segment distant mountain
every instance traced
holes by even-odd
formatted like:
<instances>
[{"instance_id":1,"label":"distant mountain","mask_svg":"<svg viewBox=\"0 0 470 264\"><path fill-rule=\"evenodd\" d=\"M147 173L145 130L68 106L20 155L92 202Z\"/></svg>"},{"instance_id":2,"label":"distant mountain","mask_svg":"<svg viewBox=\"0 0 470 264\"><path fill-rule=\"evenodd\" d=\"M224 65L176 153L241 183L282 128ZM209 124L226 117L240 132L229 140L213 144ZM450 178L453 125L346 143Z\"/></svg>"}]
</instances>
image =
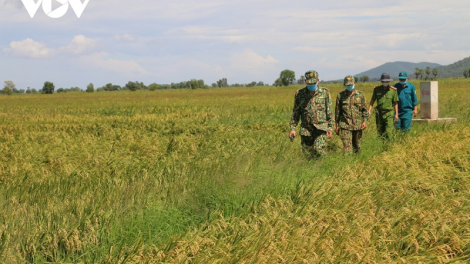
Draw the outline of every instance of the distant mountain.
<instances>
[{"instance_id":1,"label":"distant mountain","mask_svg":"<svg viewBox=\"0 0 470 264\"><path fill-rule=\"evenodd\" d=\"M409 62L403 62L400 61L396 62L389 62L369 70L355 75L358 77L366 75L369 76L370 80L379 79L382 73L389 73L392 79L397 80L398 75L400 71L406 71L410 79L415 77L414 72L415 68L424 69L427 67L431 67L431 69L436 68L442 67L440 64L428 62L413 63ZM441 77L440 69L438 77Z\"/></svg>"},{"instance_id":2,"label":"distant mountain","mask_svg":"<svg viewBox=\"0 0 470 264\"><path fill-rule=\"evenodd\" d=\"M382 73L388 73L391 75L392 79L396 80L399 72L402 71L407 71L409 79L415 79L414 70L416 69L414 68L425 69L429 66L431 69L438 68L438 73L437 77L439 78L456 77L463 76L463 72L466 70L470 71L470 57L468 57L449 65L444 66L436 63L426 62L415 63L407 62L389 62L364 72L355 75L353 76L360 77L366 75L368 75L371 81L379 79Z\"/></svg>"},{"instance_id":3,"label":"distant mountain","mask_svg":"<svg viewBox=\"0 0 470 264\"><path fill-rule=\"evenodd\" d=\"M438 78L441 77L443 78L448 77L456 77L463 76L463 72L466 70L470 70L470 57L468 57L464 59L449 65L445 66L438 67L439 75L438 73Z\"/></svg>"}]
</instances>

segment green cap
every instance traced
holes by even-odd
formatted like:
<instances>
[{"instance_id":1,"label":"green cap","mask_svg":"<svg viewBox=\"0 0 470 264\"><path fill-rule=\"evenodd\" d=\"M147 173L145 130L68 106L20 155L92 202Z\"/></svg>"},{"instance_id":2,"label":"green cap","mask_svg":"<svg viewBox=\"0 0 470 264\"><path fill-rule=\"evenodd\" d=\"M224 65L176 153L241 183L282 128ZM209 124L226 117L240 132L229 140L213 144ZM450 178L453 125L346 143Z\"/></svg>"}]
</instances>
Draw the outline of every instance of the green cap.
<instances>
[{"instance_id":1,"label":"green cap","mask_svg":"<svg viewBox=\"0 0 470 264\"><path fill-rule=\"evenodd\" d=\"M307 84L315 84L318 80L318 72L317 72L313 70L310 70L306 72L305 75L306 80L305 80Z\"/></svg>"},{"instance_id":2,"label":"green cap","mask_svg":"<svg viewBox=\"0 0 470 264\"><path fill-rule=\"evenodd\" d=\"M349 75L345 77L344 80L343 84L346 86L347 85L354 85L355 83L355 78L351 75Z\"/></svg>"},{"instance_id":3,"label":"green cap","mask_svg":"<svg viewBox=\"0 0 470 264\"><path fill-rule=\"evenodd\" d=\"M407 79L407 72L403 71L401 73L400 71L398 78L401 79Z\"/></svg>"}]
</instances>

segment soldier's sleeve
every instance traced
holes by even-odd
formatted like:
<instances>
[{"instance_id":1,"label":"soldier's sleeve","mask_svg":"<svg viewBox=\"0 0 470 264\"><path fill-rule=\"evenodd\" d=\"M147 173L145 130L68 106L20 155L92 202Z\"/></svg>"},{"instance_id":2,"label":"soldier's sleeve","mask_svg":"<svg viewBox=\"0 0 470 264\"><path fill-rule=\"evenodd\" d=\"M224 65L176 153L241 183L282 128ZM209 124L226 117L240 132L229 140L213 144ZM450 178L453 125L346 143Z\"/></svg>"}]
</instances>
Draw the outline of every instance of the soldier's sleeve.
<instances>
[{"instance_id":1,"label":"soldier's sleeve","mask_svg":"<svg viewBox=\"0 0 470 264\"><path fill-rule=\"evenodd\" d=\"M367 121L369 117L368 107L364 93L360 93L362 94L361 99L361 109L363 120L363 121Z\"/></svg>"},{"instance_id":2,"label":"soldier's sleeve","mask_svg":"<svg viewBox=\"0 0 470 264\"><path fill-rule=\"evenodd\" d=\"M334 115L332 111L332 105L331 98L330 94L328 90L326 90L327 94L327 98L325 103L327 104L326 107L327 111L326 116L328 123L328 131L334 132L333 131L333 126L335 122Z\"/></svg>"},{"instance_id":3,"label":"soldier's sleeve","mask_svg":"<svg viewBox=\"0 0 470 264\"><path fill-rule=\"evenodd\" d=\"M291 117L290 126L290 131L295 131L300 118L300 111L299 113L300 104L299 95L298 90L295 95L294 101L294 105Z\"/></svg>"},{"instance_id":4,"label":"soldier's sleeve","mask_svg":"<svg viewBox=\"0 0 470 264\"><path fill-rule=\"evenodd\" d=\"M340 95L339 93L336 99L335 110L335 121L339 123L340 115L341 108L340 105Z\"/></svg>"},{"instance_id":5,"label":"soldier's sleeve","mask_svg":"<svg viewBox=\"0 0 470 264\"><path fill-rule=\"evenodd\" d=\"M395 89L394 91L394 95L392 101L394 103L399 101L398 94L398 93Z\"/></svg>"},{"instance_id":6,"label":"soldier's sleeve","mask_svg":"<svg viewBox=\"0 0 470 264\"><path fill-rule=\"evenodd\" d=\"M376 97L376 91L377 87L374 87L372 96L371 100L373 100L375 102L377 98Z\"/></svg>"},{"instance_id":7,"label":"soldier's sleeve","mask_svg":"<svg viewBox=\"0 0 470 264\"><path fill-rule=\"evenodd\" d=\"M411 94L412 104L413 106L417 106L418 104L417 96L416 91L416 89L414 85L412 87L412 96Z\"/></svg>"}]
</instances>

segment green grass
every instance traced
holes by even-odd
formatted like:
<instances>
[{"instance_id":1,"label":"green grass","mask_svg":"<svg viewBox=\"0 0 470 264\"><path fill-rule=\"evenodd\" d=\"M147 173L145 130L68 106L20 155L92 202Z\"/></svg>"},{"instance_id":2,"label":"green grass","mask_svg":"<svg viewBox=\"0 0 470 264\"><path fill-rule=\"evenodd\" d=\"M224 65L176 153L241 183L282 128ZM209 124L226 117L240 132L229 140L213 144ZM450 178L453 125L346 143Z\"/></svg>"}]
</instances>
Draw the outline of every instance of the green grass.
<instances>
[{"instance_id":1,"label":"green grass","mask_svg":"<svg viewBox=\"0 0 470 264\"><path fill-rule=\"evenodd\" d=\"M470 94L468 81L447 79L439 82L440 117L458 117L458 124L414 124L411 132L404 136L398 135L392 143L384 144L376 137L374 120L370 121L363 140L363 152L356 156L342 156L340 139L336 136L329 142L329 155L319 160L309 160L301 154L299 140L291 143L287 136L294 91L300 87L280 87L104 93L4 96L0 98L0 262L13 263L146 263L304 263L441 263L466 263L470 256L469 171L470 144L469 117L466 96ZM357 84L369 100L372 92L371 84ZM342 85L330 85L333 99L342 89Z\"/></svg>"}]
</instances>

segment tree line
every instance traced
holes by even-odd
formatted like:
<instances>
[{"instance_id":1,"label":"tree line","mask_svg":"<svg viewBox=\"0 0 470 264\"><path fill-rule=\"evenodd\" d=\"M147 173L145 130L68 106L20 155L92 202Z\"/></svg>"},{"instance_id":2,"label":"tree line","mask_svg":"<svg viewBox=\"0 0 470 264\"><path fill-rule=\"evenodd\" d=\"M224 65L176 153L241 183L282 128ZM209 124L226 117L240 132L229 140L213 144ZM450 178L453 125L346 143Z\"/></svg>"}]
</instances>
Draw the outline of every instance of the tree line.
<instances>
[{"instance_id":1,"label":"tree line","mask_svg":"<svg viewBox=\"0 0 470 264\"><path fill-rule=\"evenodd\" d=\"M428 76L432 73L434 75L434 79L437 79L437 76L439 72L437 68L431 69L430 67L426 67L426 69L420 69L416 67L414 71L414 75L416 76L416 79L423 79L423 75L426 74L425 80L428 80L433 79Z\"/></svg>"},{"instance_id":2,"label":"tree line","mask_svg":"<svg viewBox=\"0 0 470 264\"><path fill-rule=\"evenodd\" d=\"M287 86L296 83L301 85L305 84L305 78L306 77L302 76L297 80L296 81L295 73L294 71L288 69L281 71L279 77L274 81L273 86ZM361 82L368 82L369 80L369 76L365 75L364 75L360 77L354 77L356 83ZM332 81L333 83L337 83L339 81ZM319 82L321 83L325 83L323 80Z\"/></svg>"},{"instance_id":3,"label":"tree line","mask_svg":"<svg viewBox=\"0 0 470 264\"><path fill-rule=\"evenodd\" d=\"M465 78L470 78L470 69L466 70L468 69L464 70L463 75Z\"/></svg>"},{"instance_id":4,"label":"tree line","mask_svg":"<svg viewBox=\"0 0 470 264\"><path fill-rule=\"evenodd\" d=\"M301 75L300 79L296 80L294 71L287 69L280 72L279 77L274 81L273 86L287 86L295 83L300 84L305 84L305 77ZM418 80L420 76L422 80L425 73L426 75L425 80L429 80L434 79L430 77L431 72L436 80L439 72L437 68L432 69L429 67L425 68L427 69L423 69L415 68L414 74ZM368 75L364 75L359 77L355 76L355 83L361 82L366 83L364 82L369 82L370 79ZM469 70L465 70L464 74L465 78L470 77L470 68ZM334 83L340 82L336 80L330 82ZM323 79L320 83L324 83ZM377 79L372 79L375 80Z\"/></svg>"},{"instance_id":5,"label":"tree line","mask_svg":"<svg viewBox=\"0 0 470 264\"><path fill-rule=\"evenodd\" d=\"M95 89L94 85L91 83L87 86L86 90L83 90L78 87L64 88L60 88L55 91L55 87L53 83L48 81L44 83L43 88L38 90L34 88L21 89L17 89L15 85L12 81L5 81L4 89L0 91L1 93L9 95L16 93L34 93L51 94L55 92L59 93L70 92L84 92L125 91L150 90L150 91L166 89L188 89L211 88L234 87L244 87L267 86L270 85L261 81L257 82L255 81L245 84L236 83L232 84L228 84L227 78L222 78L209 86L201 79L192 79L188 81L183 81L178 83L162 84L153 83L149 85L146 85L142 82L134 81L130 81L123 86L110 83ZM305 77L301 75L300 79L296 80L295 73L294 71L287 69L280 72L279 76L271 86L287 86L295 83L300 84L305 84ZM426 67L426 69L415 68L414 73L417 79L423 79L424 74L426 74L425 80L430 80L429 74L434 75L434 79L436 79L439 72L437 68L431 69L430 67ZM356 82L367 82L371 79L366 75L358 77L354 77ZM470 69L463 72L465 78L470 78ZM339 81L332 81L333 83L337 83ZM324 83L323 79L320 83Z\"/></svg>"},{"instance_id":6,"label":"tree line","mask_svg":"<svg viewBox=\"0 0 470 264\"><path fill-rule=\"evenodd\" d=\"M230 87L245 87L266 86L270 86L261 81L257 82L255 81L245 84L236 83L232 84L228 84L227 78L222 78L209 86L201 79L194 79L177 83L165 84L161 84L153 83L149 85L145 85L143 82L135 81L130 81L122 86L110 83L108 83L95 89L94 83L90 83L84 91L80 87L63 88L59 88L56 90L53 82L46 81L41 89L37 89L28 87L27 89L17 89L17 88L13 81L9 80L4 82L4 88L0 92L7 95L29 93L36 94L38 93L43 94L61 93L70 92L98 92L121 91L128 91L147 90L152 91L166 89L200 89Z\"/></svg>"}]
</instances>

